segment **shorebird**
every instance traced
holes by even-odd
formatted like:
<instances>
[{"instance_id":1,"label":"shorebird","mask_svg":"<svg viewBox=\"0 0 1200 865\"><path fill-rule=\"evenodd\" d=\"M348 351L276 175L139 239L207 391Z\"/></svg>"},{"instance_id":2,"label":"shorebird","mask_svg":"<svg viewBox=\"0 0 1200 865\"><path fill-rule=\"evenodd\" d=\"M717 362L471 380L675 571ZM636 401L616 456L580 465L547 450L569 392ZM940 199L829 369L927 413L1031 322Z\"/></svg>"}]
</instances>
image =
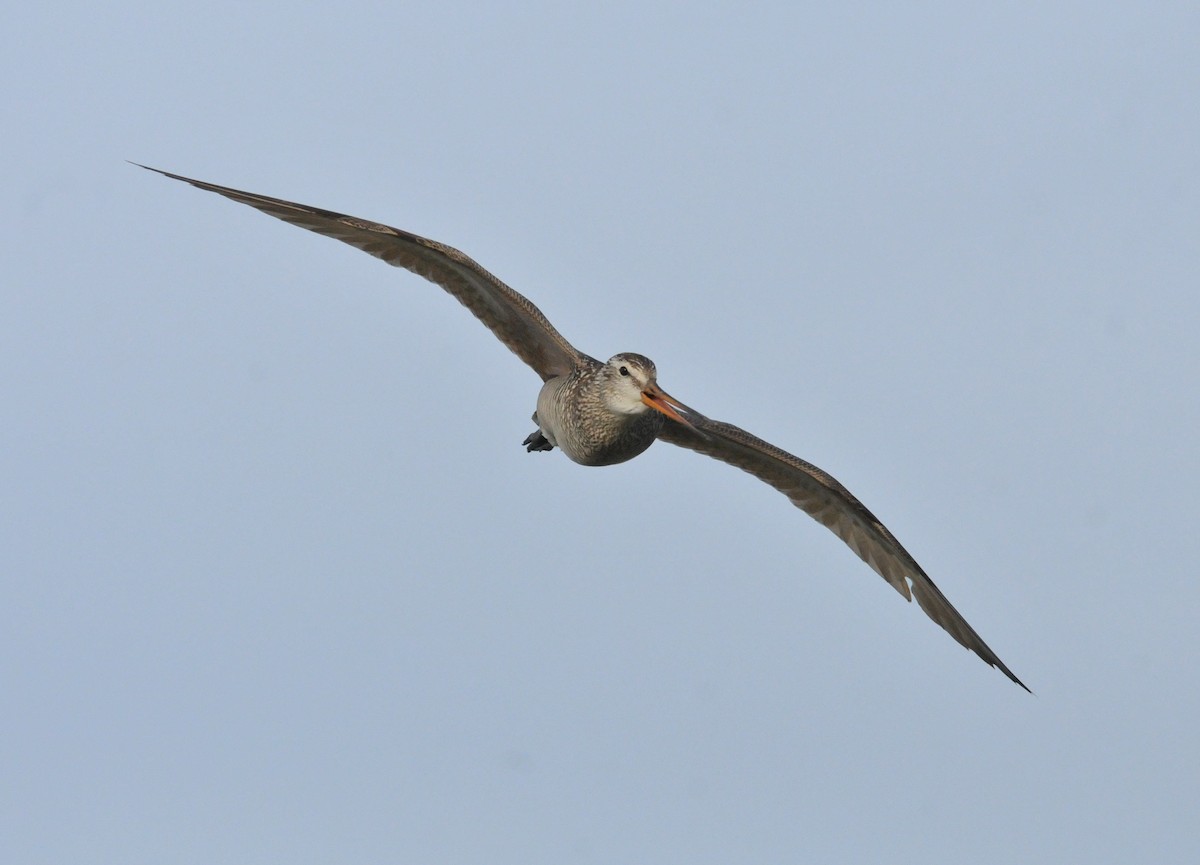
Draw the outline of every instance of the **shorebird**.
<instances>
[{"instance_id":1,"label":"shorebird","mask_svg":"<svg viewBox=\"0 0 1200 865\"><path fill-rule=\"evenodd\" d=\"M340 213L233 189L140 165L146 169L245 204L284 221L343 242L439 285L464 305L543 380L533 419L537 428L522 442L529 452L558 448L572 461L589 466L613 465L632 459L660 440L707 455L746 471L785 495L793 504L828 528L907 600L915 599L928 616L959 642L1025 690L1029 690L980 637L882 522L829 473L735 426L709 418L672 397L658 385L655 363L639 353L619 353L603 363L573 347L532 303L459 250L403 230Z\"/></svg>"}]
</instances>

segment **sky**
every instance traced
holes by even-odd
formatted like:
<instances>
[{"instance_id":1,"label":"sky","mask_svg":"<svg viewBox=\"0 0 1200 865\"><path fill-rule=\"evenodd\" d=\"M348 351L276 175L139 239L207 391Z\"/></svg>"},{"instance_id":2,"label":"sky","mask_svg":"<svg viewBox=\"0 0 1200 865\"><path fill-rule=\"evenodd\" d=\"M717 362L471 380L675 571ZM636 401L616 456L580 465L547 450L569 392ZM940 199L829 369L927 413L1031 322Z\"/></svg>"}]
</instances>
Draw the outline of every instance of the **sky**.
<instances>
[{"instance_id":1,"label":"sky","mask_svg":"<svg viewBox=\"0 0 1200 865\"><path fill-rule=\"evenodd\" d=\"M1200 846L1199 558L1200 302L1200 14L1192 3L874 4L541 3L139 4L18 4L0 13L3 265L0 316L0 842L9 863L262 863L1195 862ZM131 166L126 160L392 224L459 247L536 303L577 347L600 358L635 350L655 359L664 389L710 416L735 423L831 472L887 524L1033 696L962 649L820 526L749 475L663 443L624 465L595 470L523 448L540 381L454 301L420 278L236 204Z\"/></svg>"}]
</instances>

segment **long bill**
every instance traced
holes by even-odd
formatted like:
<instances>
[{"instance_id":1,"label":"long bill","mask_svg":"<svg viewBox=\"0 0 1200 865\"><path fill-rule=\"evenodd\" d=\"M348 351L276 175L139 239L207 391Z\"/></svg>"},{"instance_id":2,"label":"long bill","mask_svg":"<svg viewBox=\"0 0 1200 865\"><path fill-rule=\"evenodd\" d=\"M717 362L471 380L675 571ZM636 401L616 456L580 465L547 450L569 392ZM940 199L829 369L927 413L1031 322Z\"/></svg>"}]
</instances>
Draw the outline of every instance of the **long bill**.
<instances>
[{"instance_id":1,"label":"long bill","mask_svg":"<svg viewBox=\"0 0 1200 865\"><path fill-rule=\"evenodd\" d=\"M652 382L642 391L641 398L644 404L660 412L669 418L694 429L694 424L685 417L680 411L689 414L698 414L693 410L669 395L656 384Z\"/></svg>"}]
</instances>

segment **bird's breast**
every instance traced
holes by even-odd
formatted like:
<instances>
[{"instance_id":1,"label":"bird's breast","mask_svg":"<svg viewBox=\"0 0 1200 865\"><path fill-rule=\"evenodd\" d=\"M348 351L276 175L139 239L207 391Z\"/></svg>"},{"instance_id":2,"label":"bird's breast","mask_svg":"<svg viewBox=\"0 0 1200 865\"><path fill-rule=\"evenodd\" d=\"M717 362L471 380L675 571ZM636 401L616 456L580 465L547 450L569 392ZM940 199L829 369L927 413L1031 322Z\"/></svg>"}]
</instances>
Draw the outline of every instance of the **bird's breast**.
<instances>
[{"instance_id":1,"label":"bird's breast","mask_svg":"<svg viewBox=\"0 0 1200 865\"><path fill-rule=\"evenodd\" d=\"M619 414L608 409L594 390L589 389L576 379L568 377L548 380L540 390L537 406L538 424L543 434L571 460L582 465L603 466L624 462L644 452L654 441L662 425L662 416L651 410L636 414Z\"/></svg>"}]
</instances>

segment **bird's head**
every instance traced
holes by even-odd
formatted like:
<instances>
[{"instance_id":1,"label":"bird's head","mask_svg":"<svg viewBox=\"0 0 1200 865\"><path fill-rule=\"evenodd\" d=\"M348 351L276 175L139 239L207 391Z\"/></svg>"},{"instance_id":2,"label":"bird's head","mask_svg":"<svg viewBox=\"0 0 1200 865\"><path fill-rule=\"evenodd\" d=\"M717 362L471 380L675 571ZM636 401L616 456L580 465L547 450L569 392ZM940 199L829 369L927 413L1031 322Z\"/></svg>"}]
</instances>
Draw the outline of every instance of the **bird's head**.
<instances>
[{"instance_id":1,"label":"bird's head","mask_svg":"<svg viewBox=\"0 0 1200 865\"><path fill-rule=\"evenodd\" d=\"M607 408L616 413L635 415L653 409L673 420L691 426L686 417L692 410L662 390L656 383L656 367L648 357L634 353L621 353L610 358L605 365L603 372L607 385L604 389L604 397Z\"/></svg>"}]
</instances>

